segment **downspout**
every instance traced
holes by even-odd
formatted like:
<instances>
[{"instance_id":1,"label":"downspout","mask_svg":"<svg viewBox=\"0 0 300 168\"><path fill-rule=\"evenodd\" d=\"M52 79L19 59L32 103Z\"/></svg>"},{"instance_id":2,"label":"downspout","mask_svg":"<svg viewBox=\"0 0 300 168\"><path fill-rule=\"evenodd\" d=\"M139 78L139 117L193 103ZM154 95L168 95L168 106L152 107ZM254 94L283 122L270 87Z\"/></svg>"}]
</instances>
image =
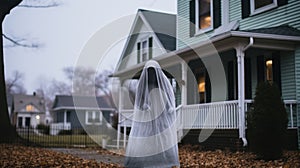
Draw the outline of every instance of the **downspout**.
<instances>
[{"instance_id":1,"label":"downspout","mask_svg":"<svg viewBox=\"0 0 300 168\"><path fill-rule=\"evenodd\" d=\"M244 120L243 124L244 124L241 129L242 129L242 134L240 135L243 142L243 146L247 146L248 143L245 135L245 100L244 102L245 98L245 93L243 93L242 102L242 106L243 122ZM244 58L245 55L245 51L251 47L252 45L253 47L254 41L253 37L250 37L249 42L249 44L242 49L242 53L241 53ZM242 82L243 86L245 86L244 80L245 74L241 74L242 76L243 81ZM244 61L241 62L243 68L245 68L244 63Z\"/></svg>"},{"instance_id":2,"label":"downspout","mask_svg":"<svg viewBox=\"0 0 300 168\"><path fill-rule=\"evenodd\" d=\"M249 42L249 43L243 50L244 53L248 48L250 48L252 45L253 47L254 41L253 37L250 37Z\"/></svg>"}]
</instances>

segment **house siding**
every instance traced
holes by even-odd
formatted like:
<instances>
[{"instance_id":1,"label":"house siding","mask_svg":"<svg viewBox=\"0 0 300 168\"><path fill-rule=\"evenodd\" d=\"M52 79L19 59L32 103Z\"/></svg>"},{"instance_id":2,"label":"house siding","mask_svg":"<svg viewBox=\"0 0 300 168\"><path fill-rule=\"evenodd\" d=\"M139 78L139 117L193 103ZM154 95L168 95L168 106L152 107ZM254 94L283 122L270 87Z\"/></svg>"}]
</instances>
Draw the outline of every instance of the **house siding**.
<instances>
[{"instance_id":1,"label":"house siding","mask_svg":"<svg viewBox=\"0 0 300 168\"><path fill-rule=\"evenodd\" d=\"M178 5L177 12L178 10L177 25L177 49L179 49L183 48L192 44L194 44L200 41L209 40L209 38L213 33L214 32L213 30L209 31L196 35L192 37L190 37L189 32L190 29L189 28L190 23L189 22L189 0L180 0L178 1ZM221 15L222 17L222 12Z\"/></svg>"},{"instance_id":2,"label":"house siding","mask_svg":"<svg viewBox=\"0 0 300 168\"><path fill-rule=\"evenodd\" d=\"M134 35L131 36L132 39L130 41L128 45L127 50L125 53L126 56L122 61L119 67L119 70L122 70L135 65L138 63L137 56L137 42L140 42L149 38L149 37L153 37L152 57L156 57L166 53L164 48L161 48L159 42L155 33L144 24L141 19L138 19L135 29L133 32ZM156 32L159 33L161 32Z\"/></svg>"},{"instance_id":3,"label":"house siding","mask_svg":"<svg viewBox=\"0 0 300 168\"><path fill-rule=\"evenodd\" d=\"M282 25L287 24L290 26L297 28L300 28L300 18L299 20L300 13L300 9L299 11L300 5L299 0L289 0L287 5L284 5L267 11L256 15L250 16L244 19L241 19L241 4L240 0L231 0L230 3L231 4L230 7L232 7L235 5L240 7L231 11L230 12L230 18L236 20L240 20L240 30L255 29L263 28L268 27L274 27Z\"/></svg>"},{"instance_id":4,"label":"house siding","mask_svg":"<svg viewBox=\"0 0 300 168\"><path fill-rule=\"evenodd\" d=\"M272 9L265 12L261 13L242 19L242 6L240 0L229 0L229 22L235 21L239 21L240 25L239 26L239 30L259 29L260 28L274 27L286 24L295 28L300 28L300 18L299 20L300 12L300 4L298 0L289 0L287 5L280 6ZM177 22L178 26L177 35L178 37L177 48L180 49L192 44L205 40L213 34L214 30L209 31L204 33L206 35L196 35L193 37L189 37L189 0L178 0L178 20ZM223 13L221 12L221 18Z\"/></svg>"},{"instance_id":5,"label":"house siding","mask_svg":"<svg viewBox=\"0 0 300 168\"><path fill-rule=\"evenodd\" d=\"M230 0L229 3L229 20L230 22L234 21L242 19L241 18L241 1L239 0Z\"/></svg>"},{"instance_id":6,"label":"house siding","mask_svg":"<svg viewBox=\"0 0 300 168\"><path fill-rule=\"evenodd\" d=\"M296 90L295 77L295 61L294 52L289 52L283 53L282 51L280 59L281 65L281 80L282 94L282 98L285 100L294 100L296 99L296 95L295 90Z\"/></svg>"},{"instance_id":7,"label":"house siding","mask_svg":"<svg viewBox=\"0 0 300 168\"><path fill-rule=\"evenodd\" d=\"M300 99L300 46L298 46L295 52L295 70L296 86L296 98L298 103L297 106L297 118L298 124L297 122L298 126L298 149L300 149L300 128L299 130L300 122L300 103L299 105Z\"/></svg>"}]
</instances>

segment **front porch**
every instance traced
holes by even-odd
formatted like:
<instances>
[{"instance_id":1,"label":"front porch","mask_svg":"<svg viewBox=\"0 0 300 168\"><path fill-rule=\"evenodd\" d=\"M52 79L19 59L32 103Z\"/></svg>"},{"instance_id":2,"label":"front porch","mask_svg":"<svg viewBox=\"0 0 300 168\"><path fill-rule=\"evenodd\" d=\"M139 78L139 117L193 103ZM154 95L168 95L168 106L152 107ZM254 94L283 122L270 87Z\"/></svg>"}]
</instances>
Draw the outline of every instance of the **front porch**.
<instances>
[{"instance_id":1,"label":"front porch","mask_svg":"<svg viewBox=\"0 0 300 168\"><path fill-rule=\"evenodd\" d=\"M198 141L199 134L202 130L206 130L204 137L207 138L212 134L214 130L226 130L230 132L237 130L238 133L239 127L239 119L238 100L233 100L229 101L225 101L208 103L201 104L183 105L178 106L176 112L177 110L178 126L178 135L181 140L189 131L193 132L194 129L198 134L195 140L191 141ZM289 120L288 125L289 130L297 129L297 100L286 100L284 101ZM119 130L121 130L121 126L123 128L125 133L131 126L131 122L133 114L133 109L128 109L120 111L119 116ZM122 141L125 148L127 139L127 135L124 133L122 138L119 131L118 139ZM247 111L251 106L253 102L252 100L245 100L245 104L246 116L247 118ZM229 137L232 135L226 135Z\"/></svg>"},{"instance_id":2,"label":"front porch","mask_svg":"<svg viewBox=\"0 0 300 168\"><path fill-rule=\"evenodd\" d=\"M160 64L162 68L172 76L170 81L174 87L179 121L178 133L179 137L184 137L184 132L180 130L238 130L238 138L243 140L243 145L247 145L246 132L246 124L247 112L252 104L258 82L271 81L279 86L283 100L285 104L289 119L288 128L298 130L297 112L299 108L297 106L299 100L296 93L297 87L297 76L295 71L296 63L296 57L299 50L295 45L291 45L291 41L287 41L285 36L264 35L251 33L231 32L231 34L226 34L211 39L211 43L207 42L201 42L196 45L183 49L155 58ZM123 84L135 77L142 68L145 63L141 63L123 70L119 70L114 76L120 78L119 103L118 142L122 138L125 143L127 134L121 136L121 126L127 133L126 129L131 126L131 119L133 112L133 102L134 98L128 89Z\"/></svg>"}]
</instances>

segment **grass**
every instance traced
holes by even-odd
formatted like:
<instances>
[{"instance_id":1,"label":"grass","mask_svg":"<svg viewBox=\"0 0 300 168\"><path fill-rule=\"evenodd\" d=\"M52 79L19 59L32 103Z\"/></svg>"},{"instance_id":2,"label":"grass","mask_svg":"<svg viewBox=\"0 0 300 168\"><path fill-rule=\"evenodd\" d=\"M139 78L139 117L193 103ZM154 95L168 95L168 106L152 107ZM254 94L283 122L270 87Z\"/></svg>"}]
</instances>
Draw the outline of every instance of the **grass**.
<instances>
[{"instance_id":1,"label":"grass","mask_svg":"<svg viewBox=\"0 0 300 168\"><path fill-rule=\"evenodd\" d=\"M31 133L28 136L27 134L19 135L23 138L28 141L36 144L41 146L48 147L70 147L79 146L90 147L97 146L101 145L102 141L102 138L106 135L39 135Z\"/></svg>"}]
</instances>

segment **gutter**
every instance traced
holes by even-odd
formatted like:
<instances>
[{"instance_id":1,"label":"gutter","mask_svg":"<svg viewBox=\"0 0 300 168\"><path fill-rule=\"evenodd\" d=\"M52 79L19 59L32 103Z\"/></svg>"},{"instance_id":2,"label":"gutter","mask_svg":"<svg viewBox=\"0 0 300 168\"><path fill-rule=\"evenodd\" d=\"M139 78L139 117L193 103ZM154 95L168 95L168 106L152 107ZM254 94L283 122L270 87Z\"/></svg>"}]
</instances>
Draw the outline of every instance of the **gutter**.
<instances>
[{"instance_id":1,"label":"gutter","mask_svg":"<svg viewBox=\"0 0 300 168\"><path fill-rule=\"evenodd\" d=\"M243 107L242 110L243 115L242 118L243 116L242 122L243 120L243 125L238 129L241 129L240 139L241 138L243 142L243 145L244 147L248 145L248 144L245 133L245 124L246 126L245 119L245 107L244 109L245 103L245 96L243 93L243 96L240 102L238 103L241 103L240 106ZM249 44L245 46L242 50L243 55L244 57L244 52L252 46L254 45L254 39L251 35L251 37L249 37ZM243 67L244 69L244 66ZM244 83L243 84L244 86Z\"/></svg>"}]
</instances>

